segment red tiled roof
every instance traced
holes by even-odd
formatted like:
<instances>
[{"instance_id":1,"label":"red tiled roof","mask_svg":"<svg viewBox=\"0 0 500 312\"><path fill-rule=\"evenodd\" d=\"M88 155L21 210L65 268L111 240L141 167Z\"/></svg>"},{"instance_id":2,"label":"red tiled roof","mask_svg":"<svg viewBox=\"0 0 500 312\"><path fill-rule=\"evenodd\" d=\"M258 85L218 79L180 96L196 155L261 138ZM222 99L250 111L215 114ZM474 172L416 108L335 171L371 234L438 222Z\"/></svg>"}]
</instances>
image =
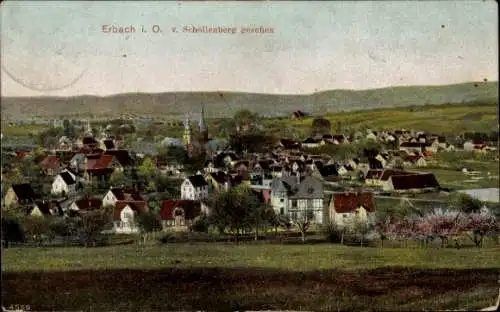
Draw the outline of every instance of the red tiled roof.
<instances>
[{"instance_id":1,"label":"red tiled roof","mask_svg":"<svg viewBox=\"0 0 500 312\"><path fill-rule=\"evenodd\" d=\"M120 216L121 211L128 205L132 210L138 213L144 213L148 211L148 208L145 201L117 201L115 207L113 215L113 220L117 221L121 219Z\"/></svg>"},{"instance_id":2,"label":"red tiled roof","mask_svg":"<svg viewBox=\"0 0 500 312\"><path fill-rule=\"evenodd\" d=\"M114 157L113 155L100 155L100 157L99 158L87 157L87 169L94 169L92 170L99 169L106 169L112 161Z\"/></svg>"},{"instance_id":3,"label":"red tiled roof","mask_svg":"<svg viewBox=\"0 0 500 312\"><path fill-rule=\"evenodd\" d=\"M352 192L346 192L344 193L339 193L333 194L332 203L333 201L335 211L338 213L343 213L352 212L356 209L362 205L368 212L375 212L375 206L372 193L370 192L358 192L360 193Z\"/></svg>"},{"instance_id":4,"label":"red tiled roof","mask_svg":"<svg viewBox=\"0 0 500 312\"><path fill-rule=\"evenodd\" d=\"M17 157L21 157L22 158L28 155L29 153L30 152L20 151L16 151L15 153Z\"/></svg>"},{"instance_id":5,"label":"red tiled roof","mask_svg":"<svg viewBox=\"0 0 500 312\"><path fill-rule=\"evenodd\" d=\"M175 208L180 207L184 209L185 217L186 220L191 220L200 215L201 211L201 206L199 201L189 200L164 200L161 207L160 212L160 218L163 220L174 220L174 212Z\"/></svg>"},{"instance_id":6,"label":"red tiled roof","mask_svg":"<svg viewBox=\"0 0 500 312\"><path fill-rule=\"evenodd\" d=\"M86 198L88 199L83 199L75 201L76 206L81 210L85 210L88 211L93 210L100 209L102 205L102 200L97 198Z\"/></svg>"},{"instance_id":7,"label":"red tiled roof","mask_svg":"<svg viewBox=\"0 0 500 312\"><path fill-rule=\"evenodd\" d=\"M56 169L61 166L61 159L56 155L49 155L45 157L40 164L41 167L47 169Z\"/></svg>"}]
</instances>

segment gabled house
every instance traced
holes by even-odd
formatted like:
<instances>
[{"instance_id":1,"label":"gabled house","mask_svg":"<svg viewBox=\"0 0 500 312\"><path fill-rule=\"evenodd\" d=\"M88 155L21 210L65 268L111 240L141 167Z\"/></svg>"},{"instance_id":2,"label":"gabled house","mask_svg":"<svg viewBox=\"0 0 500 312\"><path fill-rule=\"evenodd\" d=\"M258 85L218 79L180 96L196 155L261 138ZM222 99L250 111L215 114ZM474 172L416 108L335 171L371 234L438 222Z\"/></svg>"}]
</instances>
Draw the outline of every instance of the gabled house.
<instances>
[{"instance_id":1,"label":"gabled house","mask_svg":"<svg viewBox=\"0 0 500 312\"><path fill-rule=\"evenodd\" d=\"M40 168L47 174L45 175L53 176L58 174L64 167L64 166L59 156L55 155L47 155L39 164Z\"/></svg>"},{"instance_id":2,"label":"gabled house","mask_svg":"<svg viewBox=\"0 0 500 312\"><path fill-rule=\"evenodd\" d=\"M164 200L160 209L160 216L163 230L186 231L202 213L202 212L208 214L208 210L202 202L197 200Z\"/></svg>"},{"instance_id":3,"label":"gabled house","mask_svg":"<svg viewBox=\"0 0 500 312\"><path fill-rule=\"evenodd\" d=\"M36 200L34 205L28 207L27 211L26 211L28 215L33 216L43 217L46 216L62 216L63 214L62 208L60 206L56 201Z\"/></svg>"},{"instance_id":4,"label":"gabled house","mask_svg":"<svg viewBox=\"0 0 500 312\"><path fill-rule=\"evenodd\" d=\"M54 180L52 184L51 194L58 196L68 196L72 195L76 193L77 179L76 175L68 170L65 170L57 175Z\"/></svg>"},{"instance_id":5,"label":"gabled house","mask_svg":"<svg viewBox=\"0 0 500 312\"><path fill-rule=\"evenodd\" d=\"M101 179L106 179L116 170L122 171L123 168L113 155L104 155L102 154L98 155L86 156L85 171L84 176L86 180L90 180L93 178Z\"/></svg>"},{"instance_id":6,"label":"gabled house","mask_svg":"<svg viewBox=\"0 0 500 312\"><path fill-rule=\"evenodd\" d=\"M334 193L330 202L329 212L330 222L340 227L349 226L355 226L356 223L369 224L374 220L375 204L372 192L345 192L343 193Z\"/></svg>"},{"instance_id":7,"label":"gabled house","mask_svg":"<svg viewBox=\"0 0 500 312\"><path fill-rule=\"evenodd\" d=\"M122 188L111 188L103 197L102 202L103 207L110 206L115 207L118 202L136 202L147 207L146 202L138 192L134 190L126 190Z\"/></svg>"},{"instance_id":8,"label":"gabled house","mask_svg":"<svg viewBox=\"0 0 500 312\"><path fill-rule=\"evenodd\" d=\"M385 170L379 169L372 169L368 170L365 176L365 184L371 186L382 186L380 179L384 171Z\"/></svg>"},{"instance_id":9,"label":"gabled house","mask_svg":"<svg viewBox=\"0 0 500 312\"><path fill-rule=\"evenodd\" d=\"M37 195L29 183L24 183L22 184L13 184L7 191L4 197L3 204L6 208L7 207L18 204L22 206L27 205L31 205L35 203L33 202L42 196Z\"/></svg>"},{"instance_id":10,"label":"gabled house","mask_svg":"<svg viewBox=\"0 0 500 312\"><path fill-rule=\"evenodd\" d=\"M181 185L181 199L196 200L204 199L208 197L208 183L202 175L194 175L186 178Z\"/></svg>"},{"instance_id":11,"label":"gabled house","mask_svg":"<svg viewBox=\"0 0 500 312\"><path fill-rule=\"evenodd\" d=\"M426 167L427 165L427 163L423 156L417 155L407 155L402 157L405 166L411 166L422 167Z\"/></svg>"},{"instance_id":12,"label":"gabled house","mask_svg":"<svg viewBox=\"0 0 500 312\"><path fill-rule=\"evenodd\" d=\"M106 150L103 155L112 155L119 165L120 165L119 168L128 168L134 166L135 163L128 150L120 150L115 149L111 150Z\"/></svg>"},{"instance_id":13,"label":"gabled house","mask_svg":"<svg viewBox=\"0 0 500 312\"><path fill-rule=\"evenodd\" d=\"M70 212L77 213L85 213L93 211L99 210L103 207L102 200L98 198L83 198L85 199L80 199L75 201L70 205L69 210Z\"/></svg>"},{"instance_id":14,"label":"gabled house","mask_svg":"<svg viewBox=\"0 0 500 312\"><path fill-rule=\"evenodd\" d=\"M232 185L231 176L222 171L217 171L219 172L210 172L205 175L205 180L207 181L209 193L217 191L228 190Z\"/></svg>"},{"instance_id":15,"label":"gabled house","mask_svg":"<svg viewBox=\"0 0 500 312\"><path fill-rule=\"evenodd\" d=\"M113 210L112 217L112 228L105 232L112 233L116 233L127 234L138 233L140 229L136 221L138 215L148 212L148 207L144 203L136 202L118 201L115 205Z\"/></svg>"},{"instance_id":16,"label":"gabled house","mask_svg":"<svg viewBox=\"0 0 500 312\"><path fill-rule=\"evenodd\" d=\"M303 178L299 175L275 178L271 184L271 205L277 215L287 215L294 219L307 218L311 223L322 224L324 220L323 207L323 186L321 181L310 176Z\"/></svg>"},{"instance_id":17,"label":"gabled house","mask_svg":"<svg viewBox=\"0 0 500 312\"><path fill-rule=\"evenodd\" d=\"M407 191L430 190L434 190L439 188L440 186L433 173L425 173L423 174L399 175L392 175L384 186L384 191Z\"/></svg>"}]
</instances>

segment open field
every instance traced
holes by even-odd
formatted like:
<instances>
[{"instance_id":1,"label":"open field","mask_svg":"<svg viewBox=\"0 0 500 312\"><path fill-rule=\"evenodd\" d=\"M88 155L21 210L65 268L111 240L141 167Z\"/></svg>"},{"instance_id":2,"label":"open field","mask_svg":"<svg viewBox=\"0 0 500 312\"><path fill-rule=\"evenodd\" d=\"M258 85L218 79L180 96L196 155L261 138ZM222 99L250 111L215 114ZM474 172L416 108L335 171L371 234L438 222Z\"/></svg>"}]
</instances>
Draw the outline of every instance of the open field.
<instances>
[{"instance_id":1,"label":"open field","mask_svg":"<svg viewBox=\"0 0 500 312\"><path fill-rule=\"evenodd\" d=\"M345 128L355 129L370 128L375 130L380 129L414 129L424 131L439 133L455 133L457 134L468 131L487 132L497 129L498 122L497 117L497 108L496 101L493 100L483 104L473 105L468 104L464 105L459 104L453 105L433 105L405 108L395 108L371 110L363 110L352 112L343 112L332 114L325 116L331 123L334 131L338 124ZM291 127L303 132L308 133L312 125L313 117L298 120L284 119L270 119L265 122L273 128L280 129Z\"/></svg>"},{"instance_id":2,"label":"open field","mask_svg":"<svg viewBox=\"0 0 500 312\"><path fill-rule=\"evenodd\" d=\"M486 188L498 187L499 183L498 166L497 163L496 168L490 168L493 170L483 171L478 171L477 174L467 175L460 171L443 169L432 169L420 168L417 170L424 172L433 172L441 186L446 188L459 189Z\"/></svg>"},{"instance_id":3,"label":"open field","mask_svg":"<svg viewBox=\"0 0 500 312\"><path fill-rule=\"evenodd\" d=\"M496 258L500 252L500 248L470 249L433 249L364 248L329 245L295 245L174 244L144 247L133 245L96 248L18 248L3 250L3 282L2 293L5 305L15 304L30 305L32 310L103 310L139 311L192 310L202 309L224 311L266 309L286 309L324 311L341 310L359 311L382 310L401 310L470 309L491 305L497 293L497 280L500 267Z\"/></svg>"}]
</instances>

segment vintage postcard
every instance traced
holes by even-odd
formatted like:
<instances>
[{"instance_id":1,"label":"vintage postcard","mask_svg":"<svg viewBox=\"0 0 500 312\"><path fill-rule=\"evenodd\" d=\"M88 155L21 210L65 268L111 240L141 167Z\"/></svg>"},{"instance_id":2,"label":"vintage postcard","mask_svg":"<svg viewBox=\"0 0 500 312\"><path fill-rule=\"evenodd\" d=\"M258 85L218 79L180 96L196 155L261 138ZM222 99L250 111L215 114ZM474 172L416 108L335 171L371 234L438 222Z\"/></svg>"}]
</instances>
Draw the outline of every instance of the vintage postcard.
<instances>
[{"instance_id":1,"label":"vintage postcard","mask_svg":"<svg viewBox=\"0 0 500 312\"><path fill-rule=\"evenodd\" d=\"M496 1L107 1L5 1L1 3L1 73L2 311L336 311L497 310L500 286L499 122L498 109L498 5Z\"/></svg>"}]
</instances>

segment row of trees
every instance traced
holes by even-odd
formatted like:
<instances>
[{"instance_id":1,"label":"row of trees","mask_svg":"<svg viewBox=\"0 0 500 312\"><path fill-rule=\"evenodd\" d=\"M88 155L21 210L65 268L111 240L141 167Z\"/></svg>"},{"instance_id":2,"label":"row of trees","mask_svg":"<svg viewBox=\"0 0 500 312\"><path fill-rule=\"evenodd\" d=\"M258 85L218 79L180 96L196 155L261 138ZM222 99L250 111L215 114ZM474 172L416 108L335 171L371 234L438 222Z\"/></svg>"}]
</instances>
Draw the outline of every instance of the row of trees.
<instances>
[{"instance_id":1,"label":"row of trees","mask_svg":"<svg viewBox=\"0 0 500 312\"><path fill-rule=\"evenodd\" d=\"M382 241L387 239L405 241L412 240L416 240L426 245L438 238L441 240L443 246L448 243L450 238L454 240L457 247L460 246L458 242L460 237L465 235L478 247L482 247L485 236L491 235L498 235L500 228L500 224L495 216L486 211L466 213L459 211L454 211L438 209L423 217L405 218L390 217L378 223L376 229Z\"/></svg>"}]
</instances>

